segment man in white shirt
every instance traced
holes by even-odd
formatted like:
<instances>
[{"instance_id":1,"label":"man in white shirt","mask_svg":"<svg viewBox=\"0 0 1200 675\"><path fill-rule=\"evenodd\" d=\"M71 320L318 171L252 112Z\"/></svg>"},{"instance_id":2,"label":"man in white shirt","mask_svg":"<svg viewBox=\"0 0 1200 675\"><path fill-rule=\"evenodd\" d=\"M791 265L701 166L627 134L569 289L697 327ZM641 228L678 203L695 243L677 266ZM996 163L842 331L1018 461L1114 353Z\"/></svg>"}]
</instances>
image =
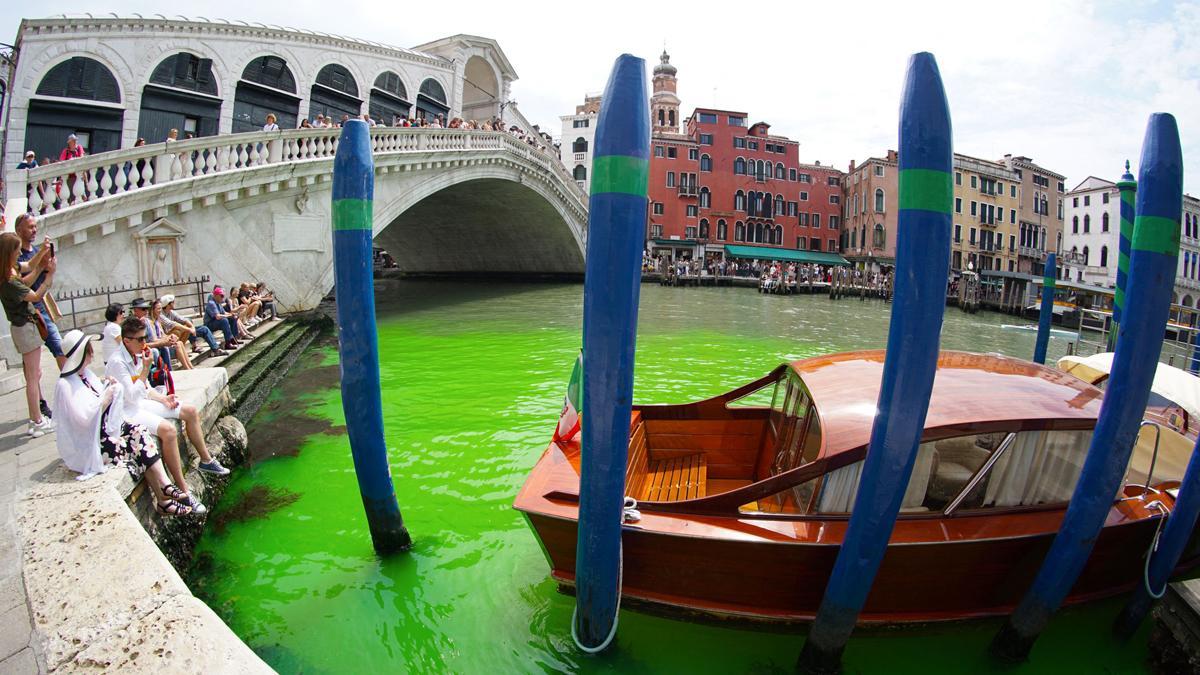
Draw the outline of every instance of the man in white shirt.
<instances>
[{"instance_id":1,"label":"man in white shirt","mask_svg":"<svg viewBox=\"0 0 1200 675\"><path fill-rule=\"evenodd\" d=\"M161 446L161 454L173 479L184 492L182 497L171 496L200 515L206 511L205 506L188 494L181 464L176 427L171 420L178 419L183 420L189 441L202 459L198 467L201 471L217 475L227 475L230 471L222 466L207 450L197 408L190 404L181 404L173 394L165 395L150 387L148 381L150 367L145 324L136 317L128 317L121 325L121 345L106 363L106 375L116 381L123 394L123 415L126 422L142 425L158 436Z\"/></svg>"},{"instance_id":2,"label":"man in white shirt","mask_svg":"<svg viewBox=\"0 0 1200 675\"><path fill-rule=\"evenodd\" d=\"M277 118L273 113L268 113L266 117L266 123L261 130L266 131L279 131L280 127L276 124Z\"/></svg>"}]
</instances>

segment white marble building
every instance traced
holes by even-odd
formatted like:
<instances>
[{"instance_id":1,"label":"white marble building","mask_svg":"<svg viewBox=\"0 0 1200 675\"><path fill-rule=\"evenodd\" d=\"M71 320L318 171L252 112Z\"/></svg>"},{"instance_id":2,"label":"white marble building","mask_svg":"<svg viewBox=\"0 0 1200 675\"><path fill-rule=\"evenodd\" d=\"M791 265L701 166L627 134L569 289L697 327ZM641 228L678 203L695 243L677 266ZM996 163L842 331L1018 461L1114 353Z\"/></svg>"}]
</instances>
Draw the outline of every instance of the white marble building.
<instances>
[{"instance_id":1,"label":"white marble building","mask_svg":"<svg viewBox=\"0 0 1200 675\"><path fill-rule=\"evenodd\" d=\"M601 99L599 95L587 95L583 105L577 106L575 114L561 116L562 126L559 151L562 163L584 190L590 192L591 168L595 133Z\"/></svg>"},{"instance_id":2,"label":"white marble building","mask_svg":"<svg viewBox=\"0 0 1200 675\"><path fill-rule=\"evenodd\" d=\"M183 18L99 17L84 15L22 21L16 40L18 56L5 107L4 167L14 167L27 149L57 161L67 135L74 132L90 154L132 146L141 137L149 143L164 141L170 129L178 129L178 139L261 129L267 113L276 114L280 128L295 128L301 120L325 113L337 117L367 113L390 125L395 115L485 118L500 115L517 74L494 39L459 34L409 49L345 37L268 25ZM514 123L526 124L514 107L510 109Z\"/></svg>"},{"instance_id":3,"label":"white marble building","mask_svg":"<svg viewBox=\"0 0 1200 675\"><path fill-rule=\"evenodd\" d=\"M1117 184L1104 179L1090 176L1066 194L1066 212L1062 253L1059 264L1062 279L1110 288L1116 285L1120 230L1120 196ZM1173 303L1192 308L1200 306L1200 199L1184 194L1181 224L1180 251L1178 260Z\"/></svg>"}]
</instances>

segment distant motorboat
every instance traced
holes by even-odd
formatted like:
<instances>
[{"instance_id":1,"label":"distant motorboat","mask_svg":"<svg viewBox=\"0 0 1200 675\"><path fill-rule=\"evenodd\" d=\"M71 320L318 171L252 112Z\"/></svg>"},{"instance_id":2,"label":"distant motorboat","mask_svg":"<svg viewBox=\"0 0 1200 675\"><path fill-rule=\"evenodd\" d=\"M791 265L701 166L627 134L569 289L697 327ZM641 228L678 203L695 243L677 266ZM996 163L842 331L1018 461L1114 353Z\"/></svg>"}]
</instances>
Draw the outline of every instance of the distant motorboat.
<instances>
[{"instance_id":1,"label":"distant motorboat","mask_svg":"<svg viewBox=\"0 0 1200 675\"><path fill-rule=\"evenodd\" d=\"M1031 332L1037 333L1038 325L1028 324L1022 325L1004 324L1000 327L1004 330ZM1050 336L1056 337L1074 340L1078 339L1079 336L1077 332L1060 329L1050 328Z\"/></svg>"}]
</instances>

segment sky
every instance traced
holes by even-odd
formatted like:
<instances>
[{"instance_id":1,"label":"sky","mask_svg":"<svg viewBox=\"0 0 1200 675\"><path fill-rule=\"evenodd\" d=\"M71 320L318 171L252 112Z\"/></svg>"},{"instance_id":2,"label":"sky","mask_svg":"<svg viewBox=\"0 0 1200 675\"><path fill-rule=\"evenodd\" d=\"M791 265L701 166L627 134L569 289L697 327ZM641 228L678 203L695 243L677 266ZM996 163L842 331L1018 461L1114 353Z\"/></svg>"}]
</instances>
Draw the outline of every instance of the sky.
<instances>
[{"instance_id":1,"label":"sky","mask_svg":"<svg viewBox=\"0 0 1200 675\"><path fill-rule=\"evenodd\" d=\"M665 45L676 68L684 117L700 105L747 111L752 121L768 121L773 132L800 142L800 161L846 166L897 146L898 105L907 59L913 52L930 51L937 57L950 103L956 152L988 159L1021 154L1066 177L1068 191L1091 174L1115 181L1128 158L1136 172L1146 121L1151 112L1173 112L1180 124L1185 164L1185 191L1200 195L1200 2L1084 2L1080 0L1009 0L1005 2L760 2L747 6L719 3L571 2L475 3L384 3L361 0L292 0L286 3L174 0L172 14L260 22L345 35L400 46L411 46L461 32L497 39L519 76L512 93L525 117L557 136L561 131L560 115L572 113L586 93L602 91L614 58L624 51L644 57L652 68ZM79 0L71 5L6 3L0 9L0 41L14 42L20 20L66 12L153 16L163 3L138 0Z\"/></svg>"}]
</instances>

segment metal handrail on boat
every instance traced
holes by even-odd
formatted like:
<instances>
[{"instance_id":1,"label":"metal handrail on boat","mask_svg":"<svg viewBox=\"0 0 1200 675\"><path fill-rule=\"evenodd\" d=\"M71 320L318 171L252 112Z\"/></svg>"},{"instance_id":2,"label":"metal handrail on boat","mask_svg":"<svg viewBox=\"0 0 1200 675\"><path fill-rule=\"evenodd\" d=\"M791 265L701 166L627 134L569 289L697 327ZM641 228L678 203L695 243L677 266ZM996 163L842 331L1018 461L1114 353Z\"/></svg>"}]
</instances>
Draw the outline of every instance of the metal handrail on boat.
<instances>
[{"instance_id":1,"label":"metal handrail on boat","mask_svg":"<svg viewBox=\"0 0 1200 675\"><path fill-rule=\"evenodd\" d=\"M1158 423L1150 420L1143 420L1139 426L1139 436L1142 428L1148 425L1155 427L1155 441L1151 460L1146 479L1143 489L1142 498L1152 491L1156 494L1160 494L1160 491L1151 487L1153 482L1152 478L1157 459L1157 455L1161 436L1161 428Z\"/></svg>"},{"instance_id":2,"label":"metal handrail on boat","mask_svg":"<svg viewBox=\"0 0 1200 675\"><path fill-rule=\"evenodd\" d=\"M944 515L950 516L983 479L1000 457L1014 442L1016 434L1011 431L994 453L990 455L980 470L970 480L965 487L945 509Z\"/></svg>"}]
</instances>

